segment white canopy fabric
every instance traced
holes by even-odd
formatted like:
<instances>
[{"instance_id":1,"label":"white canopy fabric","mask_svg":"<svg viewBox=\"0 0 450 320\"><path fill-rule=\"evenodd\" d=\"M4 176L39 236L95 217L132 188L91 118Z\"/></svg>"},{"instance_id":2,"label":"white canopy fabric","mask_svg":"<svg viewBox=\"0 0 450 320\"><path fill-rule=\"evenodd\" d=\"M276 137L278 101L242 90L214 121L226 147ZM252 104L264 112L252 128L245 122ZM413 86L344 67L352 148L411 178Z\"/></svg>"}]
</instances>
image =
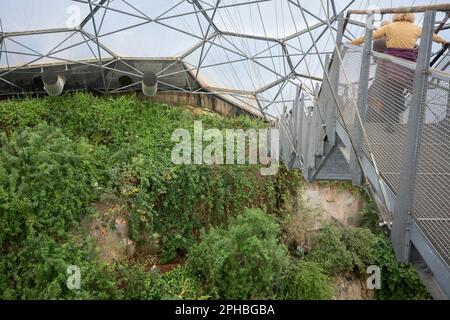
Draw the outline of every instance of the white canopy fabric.
<instances>
[{"instance_id":1,"label":"white canopy fabric","mask_svg":"<svg viewBox=\"0 0 450 320\"><path fill-rule=\"evenodd\" d=\"M436 4L448 1L377 0L158 0L0 0L0 82L4 75L27 66L58 62L77 61L95 59L101 69L105 59L112 58L142 57L160 59L178 59L184 63L185 70L180 72L188 72L205 87L239 104L243 104L276 117L292 105L297 85L301 84L311 94L318 78L322 78L325 56L334 50L338 15L350 9L361 9ZM351 23L345 33L345 38L349 40L364 33L362 27ZM162 82L172 71L167 68L157 73ZM354 16L353 21L364 21L365 16ZM417 19L420 24L422 15L418 14ZM437 19L444 19L441 13Z\"/></svg>"}]
</instances>

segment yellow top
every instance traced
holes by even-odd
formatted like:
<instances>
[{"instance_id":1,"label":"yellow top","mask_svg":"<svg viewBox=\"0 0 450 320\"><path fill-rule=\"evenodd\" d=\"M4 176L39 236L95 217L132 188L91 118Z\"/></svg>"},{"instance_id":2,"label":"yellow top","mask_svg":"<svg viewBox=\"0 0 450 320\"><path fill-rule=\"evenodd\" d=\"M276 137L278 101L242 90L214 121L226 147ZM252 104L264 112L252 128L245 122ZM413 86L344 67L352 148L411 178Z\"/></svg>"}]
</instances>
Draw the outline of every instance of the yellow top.
<instances>
[{"instance_id":1,"label":"yellow top","mask_svg":"<svg viewBox=\"0 0 450 320\"><path fill-rule=\"evenodd\" d=\"M422 28L412 23L405 21L398 21L385 26L373 32L373 39L379 39L384 37L386 41L387 48L391 48L412 49L416 46L417 41L421 36L422 32ZM441 37L433 33L433 41L440 43L445 44L448 42ZM364 36L354 40L351 43L355 45L359 45L364 43Z\"/></svg>"}]
</instances>

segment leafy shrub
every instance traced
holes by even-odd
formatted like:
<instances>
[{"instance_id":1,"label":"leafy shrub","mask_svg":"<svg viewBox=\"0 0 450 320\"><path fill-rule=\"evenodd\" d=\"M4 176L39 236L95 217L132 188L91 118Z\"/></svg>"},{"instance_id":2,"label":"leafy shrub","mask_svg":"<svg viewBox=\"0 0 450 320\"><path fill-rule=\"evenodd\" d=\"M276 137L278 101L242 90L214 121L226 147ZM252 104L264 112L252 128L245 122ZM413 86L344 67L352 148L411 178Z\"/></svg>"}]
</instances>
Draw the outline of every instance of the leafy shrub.
<instances>
[{"instance_id":1,"label":"leafy shrub","mask_svg":"<svg viewBox=\"0 0 450 320\"><path fill-rule=\"evenodd\" d=\"M330 284L330 278L325 273L321 266L314 262L301 260L293 266L284 281L285 285L283 293L280 297L287 300L328 300L333 298L333 289Z\"/></svg>"},{"instance_id":2,"label":"leafy shrub","mask_svg":"<svg viewBox=\"0 0 450 320\"><path fill-rule=\"evenodd\" d=\"M380 299L428 299L429 295L421 282L417 273L412 266L397 262L390 241L381 233L377 235L373 234L370 230L362 228L354 228L342 229L332 225L328 225L318 233L314 239L311 252L307 256L307 260L319 263L329 274L334 275L343 271L357 271L361 276L365 276L366 268L371 265L375 265L380 267L382 280L381 289L376 291L376 297Z\"/></svg>"},{"instance_id":3,"label":"leafy shrub","mask_svg":"<svg viewBox=\"0 0 450 320\"><path fill-rule=\"evenodd\" d=\"M0 102L0 216L2 223L0 230L0 298L46 299L63 298L126 298L130 299L201 298L203 294L199 280L184 267L162 275L144 271L142 267L115 264L110 266L99 265L92 243L75 244L70 235L72 229L77 227L83 214L90 214L91 203L104 193L113 193L129 216L130 237L139 244L145 234L160 233L162 245L161 262L168 262L189 251L190 266L216 297L271 298L279 294L290 262L284 248L277 243L278 227L272 219L255 210L242 216L225 229L217 228L202 234L203 242L190 250L198 240L200 229L222 224L244 211L244 207L259 208L274 216L282 217L292 192L298 189L300 177L281 166L278 176L261 177L258 166L207 166L193 165L175 166L170 159L172 145L170 138L174 128L185 128L193 132L193 120L202 120L205 128L259 128L265 126L264 122L246 117L233 118L193 114L172 106L142 102L133 96L99 98L86 93L39 99L9 100ZM306 278L316 278L318 283L323 280L315 262L331 275L345 270L363 271L367 264L376 264L382 268L382 290L376 293L382 299L420 299L429 297L413 268L396 262L390 243L383 235L373 236L368 230L327 227L316 236L313 248L304 262L289 272L286 278L305 285L289 288L287 296L292 298L327 297L327 291L315 292ZM66 268L71 263L82 268L82 290L77 292L70 291L65 287ZM363 212L365 226L379 234L374 204L370 202Z\"/></svg>"},{"instance_id":4,"label":"leafy shrub","mask_svg":"<svg viewBox=\"0 0 450 320\"><path fill-rule=\"evenodd\" d=\"M373 234L370 230L362 228L347 228L342 234L342 240L345 244L347 249L350 253L352 257L353 262L353 266L362 274L366 272L367 266L374 264L376 258L374 245L377 240L377 236Z\"/></svg>"},{"instance_id":5,"label":"leafy shrub","mask_svg":"<svg viewBox=\"0 0 450 320\"><path fill-rule=\"evenodd\" d=\"M327 225L314 237L312 245L312 251L307 255L308 259L321 265L328 273L334 274L345 270L349 270L353 269L353 258L351 253L347 249L346 245L342 240L342 230L337 227L331 225Z\"/></svg>"},{"instance_id":6,"label":"leafy shrub","mask_svg":"<svg viewBox=\"0 0 450 320\"><path fill-rule=\"evenodd\" d=\"M115 280L108 267L99 265L95 260L95 252L91 244L87 242L77 246L70 243L60 244L46 236L42 235L35 238L30 237L24 241L19 249L4 256L0 261L0 299L109 299L120 298L117 289ZM68 290L66 283L68 275L67 270L68 265L76 265L80 267L81 279L81 290Z\"/></svg>"},{"instance_id":7,"label":"leafy shrub","mask_svg":"<svg viewBox=\"0 0 450 320\"><path fill-rule=\"evenodd\" d=\"M188 254L188 265L193 272L201 277L205 284L207 291L212 293L215 298L236 299L266 299L275 298L277 289L280 285L289 264L286 248L278 242L277 236L280 230L278 224L269 216L260 210L247 210L244 214L239 216L225 228L212 228L207 232L202 234L202 242L193 247Z\"/></svg>"},{"instance_id":8,"label":"leafy shrub","mask_svg":"<svg viewBox=\"0 0 450 320\"><path fill-rule=\"evenodd\" d=\"M26 128L22 131L14 132L9 139L5 133L1 134L0 139L0 206L2 213L2 227L0 231L0 243L7 241L13 241L42 232L62 237L69 228L77 223L81 215L85 212L86 206L96 196L95 185L94 161L86 143L76 143L63 135L59 130L43 123L34 128Z\"/></svg>"},{"instance_id":9,"label":"leafy shrub","mask_svg":"<svg viewBox=\"0 0 450 320\"><path fill-rule=\"evenodd\" d=\"M353 264L360 274L364 274L367 266L376 265L380 267L382 280L381 289L376 291L376 296L380 299L428 299L429 295L413 266L404 264L397 261L390 241L381 233L374 235L370 230L361 228L348 228L343 234L342 238L353 258Z\"/></svg>"},{"instance_id":10,"label":"leafy shrub","mask_svg":"<svg viewBox=\"0 0 450 320\"><path fill-rule=\"evenodd\" d=\"M143 267L139 265L135 266L121 265L116 265L114 269L115 276L118 282L117 286L120 290L121 297L125 299L138 300L159 300L163 299L172 300L197 299L203 299L208 297L202 297L202 291L200 283L185 267L178 267L166 273L162 274L158 270L144 271Z\"/></svg>"},{"instance_id":11,"label":"leafy shrub","mask_svg":"<svg viewBox=\"0 0 450 320\"><path fill-rule=\"evenodd\" d=\"M55 190L63 189L60 184L73 184L72 178L78 179L78 190L66 189L74 199L64 199L64 210L69 216L75 211L79 214L83 213L82 202L99 196L99 189L119 195L130 216L129 222L132 239L139 242L141 235L156 232L162 235L162 262L171 262L178 255L186 253L189 247L198 240L198 233L201 228L221 223L243 211L245 207L259 207L270 213L277 213L283 210L284 193L288 192L286 185L295 185L297 180L284 175L260 177L258 166L208 166L190 165L176 166L171 161L171 152L174 144L171 140L171 133L178 128L186 128L192 132L194 120L202 120L205 128L212 126L223 130L231 128L259 128L264 126L264 122L246 117L230 118L213 115L195 115L178 107L142 102L133 96L123 96L112 98L101 98L85 93L18 101L12 100L0 102L0 130L5 132L10 140L23 131L36 131L39 124L46 123L68 143L62 142L61 153L67 152L74 145L93 157L74 163L74 172L62 173L57 181L47 181L42 183L55 185ZM60 225L71 220L63 218L55 228L61 237L67 227ZM58 210L55 205L48 208L30 208L35 212L39 211L54 212ZM84 169L91 171L90 185L85 186ZM39 194L36 198L42 204L55 204ZM8 170L3 181L16 180ZM14 163L11 168L22 169L22 163ZM87 168L81 168L80 164L85 164ZM7 199L6 204L15 200Z\"/></svg>"},{"instance_id":12,"label":"leafy shrub","mask_svg":"<svg viewBox=\"0 0 450 320\"><path fill-rule=\"evenodd\" d=\"M361 211L361 216L360 227L369 229L373 233L377 235L383 233L383 229L379 225L380 220L376 205L374 201L371 197L369 191L361 192L364 200L364 205Z\"/></svg>"},{"instance_id":13,"label":"leafy shrub","mask_svg":"<svg viewBox=\"0 0 450 320\"><path fill-rule=\"evenodd\" d=\"M194 276L192 275L186 267L178 267L162 275L161 279L164 284L161 297L163 299L186 299L190 300L195 299L205 299L209 297L203 294L203 292L200 281Z\"/></svg>"},{"instance_id":14,"label":"leafy shrub","mask_svg":"<svg viewBox=\"0 0 450 320\"><path fill-rule=\"evenodd\" d=\"M379 235L373 244L375 256L375 265L378 265L381 269L381 274L382 278L381 289L376 291L376 298L383 300L416 300L431 299L430 295L425 287L422 283L418 275L413 266L397 262L391 244L388 239L381 235Z\"/></svg>"}]
</instances>

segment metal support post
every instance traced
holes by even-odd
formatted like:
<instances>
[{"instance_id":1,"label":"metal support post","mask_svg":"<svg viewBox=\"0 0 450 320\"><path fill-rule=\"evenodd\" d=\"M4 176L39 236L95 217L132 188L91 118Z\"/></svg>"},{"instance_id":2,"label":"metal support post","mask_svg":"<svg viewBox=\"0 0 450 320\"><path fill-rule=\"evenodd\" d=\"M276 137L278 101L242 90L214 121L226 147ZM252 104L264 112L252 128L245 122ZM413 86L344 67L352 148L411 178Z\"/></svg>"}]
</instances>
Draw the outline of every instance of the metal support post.
<instances>
[{"instance_id":1,"label":"metal support post","mask_svg":"<svg viewBox=\"0 0 450 320\"><path fill-rule=\"evenodd\" d=\"M294 155L292 158L292 168L299 168L301 161L301 130L302 120L301 115L304 111L300 109L301 104L300 100L301 86L297 84L295 99L293 105L292 119L293 127L292 129L293 133L293 140L292 142L294 146Z\"/></svg>"},{"instance_id":2,"label":"metal support post","mask_svg":"<svg viewBox=\"0 0 450 320\"><path fill-rule=\"evenodd\" d=\"M350 162L350 170L352 177L352 181L353 185L357 186L361 185L363 176L362 170L358 161L362 153L362 147L364 139L363 128L365 121L367 106L368 91L369 83L370 67L373 32L373 14L369 14L367 18L367 24L361 62L361 68L360 73L356 108L353 128L352 139L355 150L351 151Z\"/></svg>"},{"instance_id":3,"label":"metal support post","mask_svg":"<svg viewBox=\"0 0 450 320\"><path fill-rule=\"evenodd\" d=\"M410 105L406 145L406 149L403 158L403 164L399 179L399 188L395 205L391 237L397 259L404 262L408 262L410 255L410 244L411 212L418 155L420 141L421 137L420 133L425 111L423 107L423 102L426 97L429 65L431 57L432 45L432 38L436 15L435 11L428 11L425 14L418 58L416 66L412 100Z\"/></svg>"},{"instance_id":4,"label":"metal support post","mask_svg":"<svg viewBox=\"0 0 450 320\"><path fill-rule=\"evenodd\" d=\"M312 139L311 129L312 125L312 111L310 106L308 106L305 115L303 119L302 132L302 142L303 164L303 175L305 180L308 181L310 180L310 173L313 164L314 156L311 145Z\"/></svg>"},{"instance_id":5,"label":"metal support post","mask_svg":"<svg viewBox=\"0 0 450 320\"><path fill-rule=\"evenodd\" d=\"M345 18L343 12L339 17L339 19L336 40L336 46L331 63L331 68L326 67L329 69L324 71L329 72L331 89L335 92L337 100L338 99L340 70L341 64L338 53L342 52L341 51L344 29L344 24ZM330 103L326 107L326 122L327 126L326 129L328 141L332 147L335 143L336 130L337 112L337 102L333 100L333 96L330 91L331 96Z\"/></svg>"}]
</instances>

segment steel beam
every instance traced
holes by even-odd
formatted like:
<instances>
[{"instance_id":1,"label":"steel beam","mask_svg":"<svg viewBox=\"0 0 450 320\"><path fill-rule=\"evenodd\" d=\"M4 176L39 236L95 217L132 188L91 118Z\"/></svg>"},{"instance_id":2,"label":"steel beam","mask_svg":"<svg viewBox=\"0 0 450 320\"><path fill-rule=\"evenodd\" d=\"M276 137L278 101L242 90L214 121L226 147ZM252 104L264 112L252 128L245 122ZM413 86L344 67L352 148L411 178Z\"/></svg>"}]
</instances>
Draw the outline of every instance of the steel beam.
<instances>
[{"instance_id":1,"label":"steel beam","mask_svg":"<svg viewBox=\"0 0 450 320\"><path fill-rule=\"evenodd\" d=\"M410 244L411 212L418 155L421 138L420 131L423 124L425 110L423 103L427 93L427 84L429 65L431 57L432 47L432 38L436 15L436 11L427 11L425 15L416 68L413 89L413 96L410 104L406 144L399 181L399 186L398 195L395 206L393 226L391 236L397 259L404 262L408 262L410 257Z\"/></svg>"},{"instance_id":2,"label":"steel beam","mask_svg":"<svg viewBox=\"0 0 450 320\"><path fill-rule=\"evenodd\" d=\"M376 12L378 14L383 14L406 13L417 13L431 11L441 11L446 12L450 11L450 4L435 4L437 5L415 6L409 7L389 8L385 8L377 9ZM348 11L348 15L364 15L374 13L373 8L368 10L352 10Z\"/></svg>"},{"instance_id":3,"label":"steel beam","mask_svg":"<svg viewBox=\"0 0 450 320\"><path fill-rule=\"evenodd\" d=\"M95 21L95 19L91 19L93 26L95 34L95 42L97 46L98 56L98 62L100 67L102 67L102 65L101 47L98 40L99 34L99 30L97 29L97 25ZM104 89L107 93L108 89L107 87L105 73L103 68L101 68L100 73L101 71L102 80L104 85ZM91 14L92 18L93 17L95 13L94 11L95 9L92 4L91 0L89 0L89 6Z\"/></svg>"},{"instance_id":4,"label":"steel beam","mask_svg":"<svg viewBox=\"0 0 450 320\"><path fill-rule=\"evenodd\" d=\"M363 131L367 107L368 93L371 55L373 34L373 28L369 27L366 27L364 46L362 54L358 91L352 136L352 140L354 145L354 149L350 158L350 170L352 174L352 182L354 186L360 186L362 182L363 173L359 163L362 153L362 147L364 138ZM374 17L371 13L367 18L367 25L372 25Z\"/></svg>"},{"instance_id":5,"label":"steel beam","mask_svg":"<svg viewBox=\"0 0 450 320\"><path fill-rule=\"evenodd\" d=\"M311 146L311 140L312 112L311 107L308 106L306 109L306 112L303 118L302 129L302 136L301 134L302 142L302 155L303 161L302 159L303 167L302 165L303 176L306 181L310 181L311 175L311 171L313 168L314 157ZM303 101L303 96L302 99Z\"/></svg>"},{"instance_id":6,"label":"steel beam","mask_svg":"<svg viewBox=\"0 0 450 320\"><path fill-rule=\"evenodd\" d=\"M427 265L433 276L439 288L437 291L442 291L439 293L434 293L432 298L439 299L445 299L450 300L450 266L446 264L440 255L414 220L411 225L411 241Z\"/></svg>"},{"instance_id":7,"label":"steel beam","mask_svg":"<svg viewBox=\"0 0 450 320\"><path fill-rule=\"evenodd\" d=\"M296 90L295 99L293 103L292 118L292 136L293 134L292 142L294 151L294 155L291 162L291 167L295 169L301 169L301 131L302 119L304 112L300 94L302 89L301 85L297 85Z\"/></svg>"},{"instance_id":8,"label":"steel beam","mask_svg":"<svg viewBox=\"0 0 450 320\"><path fill-rule=\"evenodd\" d=\"M82 28L92 19L94 19L94 16L95 14L107 0L102 0L97 4L100 6L96 6L83 20L80 24L79 28L81 29ZM106 7L105 10L107 10Z\"/></svg>"}]
</instances>

